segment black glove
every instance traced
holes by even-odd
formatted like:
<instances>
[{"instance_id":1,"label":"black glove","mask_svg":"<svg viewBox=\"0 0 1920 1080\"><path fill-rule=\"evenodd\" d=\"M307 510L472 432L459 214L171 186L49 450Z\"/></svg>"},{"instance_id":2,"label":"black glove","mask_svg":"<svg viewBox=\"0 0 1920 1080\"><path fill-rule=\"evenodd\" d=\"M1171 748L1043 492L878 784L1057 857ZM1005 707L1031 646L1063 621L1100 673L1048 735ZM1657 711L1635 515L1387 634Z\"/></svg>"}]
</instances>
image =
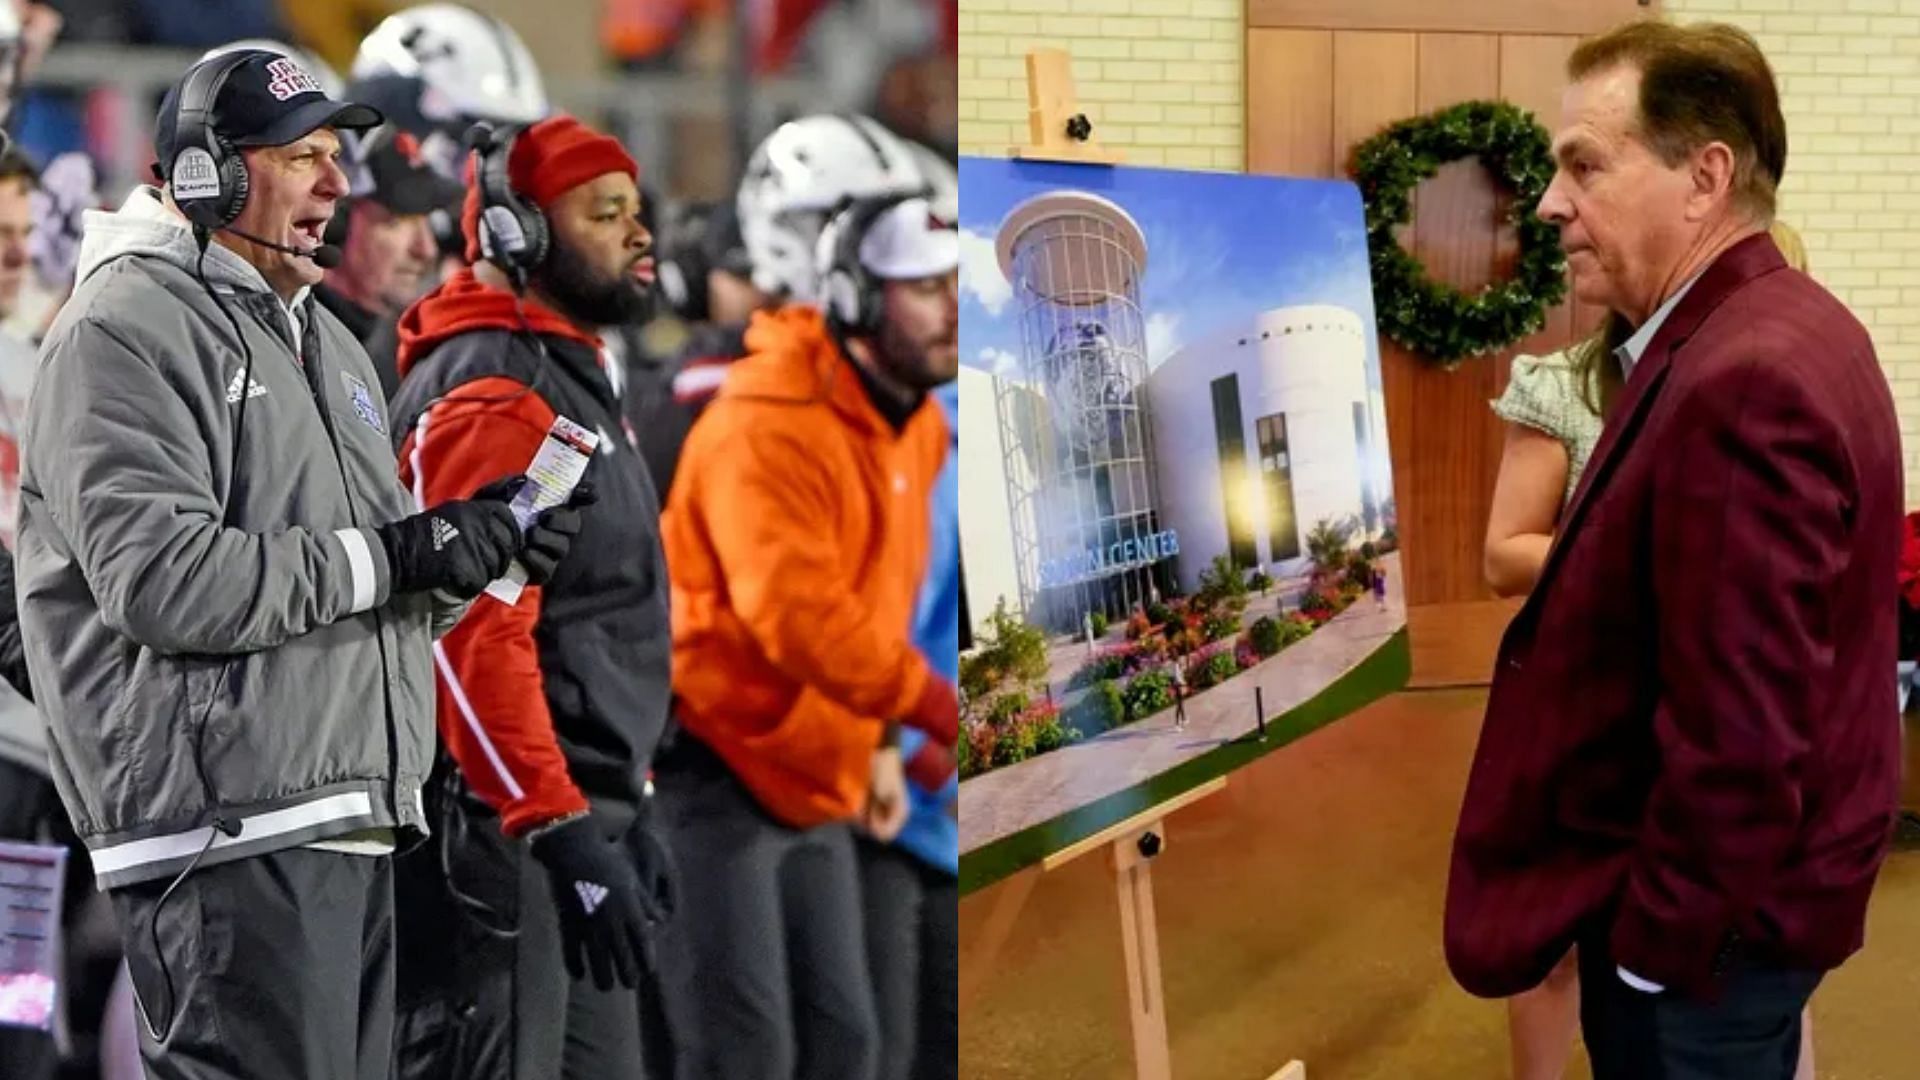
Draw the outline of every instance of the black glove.
<instances>
[{"instance_id":1,"label":"black glove","mask_svg":"<svg viewBox=\"0 0 1920 1080\"><path fill-rule=\"evenodd\" d=\"M524 476L512 476L487 485L468 500L451 501L376 529L391 565L394 594L440 589L462 600L476 597L489 583L504 574L521 548L522 536L508 502L526 481Z\"/></svg>"},{"instance_id":2,"label":"black glove","mask_svg":"<svg viewBox=\"0 0 1920 1080\"><path fill-rule=\"evenodd\" d=\"M574 820L535 836L531 852L547 868L562 931L564 957L570 975L578 981L590 966L594 983L602 991L611 990L616 982L629 988L636 986L647 933L639 881L627 849L604 836L590 815Z\"/></svg>"},{"instance_id":3,"label":"black glove","mask_svg":"<svg viewBox=\"0 0 1920 1080\"><path fill-rule=\"evenodd\" d=\"M566 502L541 514L526 533L524 548L518 556L531 584L544 585L550 581L558 565L568 553L573 538L578 535L582 524L582 509L597 502L597 494L590 482L581 479Z\"/></svg>"}]
</instances>

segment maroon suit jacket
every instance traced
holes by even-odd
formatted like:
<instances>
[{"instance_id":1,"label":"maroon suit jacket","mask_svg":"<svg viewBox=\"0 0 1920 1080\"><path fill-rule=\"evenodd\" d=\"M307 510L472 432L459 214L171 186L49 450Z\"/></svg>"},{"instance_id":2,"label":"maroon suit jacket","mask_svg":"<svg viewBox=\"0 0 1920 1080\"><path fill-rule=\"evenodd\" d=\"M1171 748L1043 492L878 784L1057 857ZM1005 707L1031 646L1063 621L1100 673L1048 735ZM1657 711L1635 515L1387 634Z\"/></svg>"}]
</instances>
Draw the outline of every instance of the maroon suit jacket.
<instances>
[{"instance_id":1,"label":"maroon suit jacket","mask_svg":"<svg viewBox=\"0 0 1920 1080\"><path fill-rule=\"evenodd\" d=\"M1836 298L1788 267L1765 234L1730 248L1692 285L1638 361L1563 520L1539 582L1505 634L1455 839L1444 924L1448 963L1462 986L1480 996L1507 996L1537 985L1576 939L1605 934L1618 964L1678 992L1710 999L1737 953L1807 969L1830 970L1862 945L1865 907L1897 814L1900 735L1896 701L1896 570L1904 498L1900 433L1890 393L1867 333Z\"/></svg>"}]
</instances>

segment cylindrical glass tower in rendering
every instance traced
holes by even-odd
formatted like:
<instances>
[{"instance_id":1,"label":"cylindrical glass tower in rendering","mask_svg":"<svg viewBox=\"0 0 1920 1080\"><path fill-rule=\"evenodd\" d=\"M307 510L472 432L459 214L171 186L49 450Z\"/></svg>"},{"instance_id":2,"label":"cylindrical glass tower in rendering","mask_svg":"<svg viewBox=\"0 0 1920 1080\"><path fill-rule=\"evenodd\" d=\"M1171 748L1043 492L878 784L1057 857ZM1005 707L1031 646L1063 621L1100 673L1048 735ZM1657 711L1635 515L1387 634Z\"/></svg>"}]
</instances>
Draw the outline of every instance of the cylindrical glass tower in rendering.
<instances>
[{"instance_id":1,"label":"cylindrical glass tower in rendering","mask_svg":"<svg viewBox=\"0 0 1920 1080\"><path fill-rule=\"evenodd\" d=\"M999 262L1020 309L1021 376L1002 381L997 401L1022 601L1030 621L1066 629L1094 610L1118 619L1155 596L1168 580L1155 569L1178 551L1178 539L1161 528L1147 388L1147 333L1139 293L1148 258L1144 231L1122 207L1090 193L1062 190L1030 198L1008 213L995 239Z\"/></svg>"}]
</instances>

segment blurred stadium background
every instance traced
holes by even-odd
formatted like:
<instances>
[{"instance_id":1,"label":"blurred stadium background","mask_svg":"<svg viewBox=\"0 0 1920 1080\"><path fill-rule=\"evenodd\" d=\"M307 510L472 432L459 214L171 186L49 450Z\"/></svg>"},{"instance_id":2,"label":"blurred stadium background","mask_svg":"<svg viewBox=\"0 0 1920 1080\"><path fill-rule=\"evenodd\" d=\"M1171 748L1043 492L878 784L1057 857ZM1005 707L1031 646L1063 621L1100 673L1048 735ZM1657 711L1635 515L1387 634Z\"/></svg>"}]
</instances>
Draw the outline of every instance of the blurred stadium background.
<instances>
[{"instance_id":1,"label":"blurred stadium background","mask_svg":"<svg viewBox=\"0 0 1920 1080\"><path fill-rule=\"evenodd\" d=\"M750 147L786 118L822 111L866 112L906 136L951 156L955 145L957 0L468 0L468 6L501 19L525 40L554 104L619 136L641 162L646 185L670 202L719 199L731 194ZM128 185L147 178L153 116L165 87L206 50L237 39L271 38L303 47L346 76L363 37L390 13L414 5L398 0L42 0L61 15L62 25L51 53L34 69L9 126L30 156L43 164L64 151L85 151L98 169L102 197L116 204Z\"/></svg>"}]
</instances>

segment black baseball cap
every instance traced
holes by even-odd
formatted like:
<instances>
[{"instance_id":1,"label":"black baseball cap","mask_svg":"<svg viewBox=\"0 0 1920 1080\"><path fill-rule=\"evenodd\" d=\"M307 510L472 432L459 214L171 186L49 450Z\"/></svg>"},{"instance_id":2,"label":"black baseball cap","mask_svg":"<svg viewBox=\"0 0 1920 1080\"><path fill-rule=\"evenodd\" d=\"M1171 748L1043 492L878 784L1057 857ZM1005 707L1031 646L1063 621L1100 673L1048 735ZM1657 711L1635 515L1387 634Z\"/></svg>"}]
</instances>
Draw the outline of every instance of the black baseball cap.
<instances>
[{"instance_id":1,"label":"black baseball cap","mask_svg":"<svg viewBox=\"0 0 1920 1080\"><path fill-rule=\"evenodd\" d=\"M382 113L370 106L333 100L326 95L317 81L294 59L267 50L241 50L238 65L231 71L212 106L210 126L235 147L263 147L289 144L324 126L356 131L378 127L383 121ZM194 71L205 65L219 63L235 54L223 54L194 65L170 87L162 102L155 124L155 150L160 170L168 169L180 147L176 146L180 98Z\"/></svg>"},{"instance_id":2,"label":"black baseball cap","mask_svg":"<svg viewBox=\"0 0 1920 1080\"><path fill-rule=\"evenodd\" d=\"M465 187L440 175L420 155L419 143L412 135L389 124L367 133L356 133L345 139L345 161L352 184L352 198L365 198L398 215L424 215L439 209L457 210L465 195Z\"/></svg>"}]
</instances>

